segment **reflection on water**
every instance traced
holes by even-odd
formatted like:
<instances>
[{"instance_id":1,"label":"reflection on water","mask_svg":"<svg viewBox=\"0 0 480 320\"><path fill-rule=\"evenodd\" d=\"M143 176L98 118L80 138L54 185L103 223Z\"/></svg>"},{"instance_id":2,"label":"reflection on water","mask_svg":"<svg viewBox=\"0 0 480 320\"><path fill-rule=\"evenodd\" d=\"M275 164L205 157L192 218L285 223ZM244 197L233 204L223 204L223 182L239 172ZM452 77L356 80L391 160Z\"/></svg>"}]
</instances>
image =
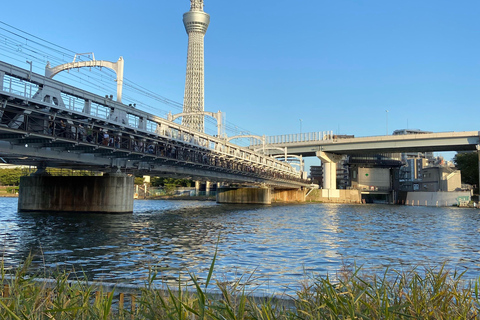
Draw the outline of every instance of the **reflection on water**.
<instances>
[{"instance_id":1,"label":"reflection on water","mask_svg":"<svg viewBox=\"0 0 480 320\"><path fill-rule=\"evenodd\" d=\"M230 279L254 270L259 288L268 292L279 291L296 285L308 274L334 273L344 265L355 262L368 270L381 269L387 267L402 268L419 265L432 265L446 261L449 268L468 269L466 275L471 278L478 277L480 240L478 211L471 209L412 207L405 206L312 204L273 206L220 205L213 202L181 201L135 201L134 214L112 215L90 214L73 215L68 214L16 213L17 199L0 199L0 245L7 267L15 266L31 253L35 256L34 263L39 267L82 270L91 279L142 284L152 266L158 267L163 280L172 281L189 269L201 277L206 276L218 242L217 278Z\"/></svg>"}]
</instances>

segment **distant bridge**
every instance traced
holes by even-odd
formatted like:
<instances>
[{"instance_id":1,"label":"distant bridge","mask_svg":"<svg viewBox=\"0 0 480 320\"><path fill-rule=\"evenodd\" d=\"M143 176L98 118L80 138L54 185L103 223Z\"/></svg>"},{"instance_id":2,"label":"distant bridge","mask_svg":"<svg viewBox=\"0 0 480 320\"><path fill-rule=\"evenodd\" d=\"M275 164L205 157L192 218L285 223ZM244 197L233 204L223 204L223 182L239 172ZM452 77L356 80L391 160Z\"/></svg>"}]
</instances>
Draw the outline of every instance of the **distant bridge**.
<instances>
[{"instance_id":1,"label":"distant bridge","mask_svg":"<svg viewBox=\"0 0 480 320\"><path fill-rule=\"evenodd\" d=\"M265 138L269 143L265 153L274 156L286 154L301 156L315 156L321 159L324 171L323 189L336 189L336 163L341 159L342 155L395 153L414 152L471 151L480 150L480 131L466 131L461 132L420 133L416 134L392 135L354 138L349 136L337 136L330 132L322 132L274 136ZM255 150L263 146L259 143L253 140L250 148Z\"/></svg>"},{"instance_id":2,"label":"distant bridge","mask_svg":"<svg viewBox=\"0 0 480 320\"><path fill-rule=\"evenodd\" d=\"M308 156L316 156L318 151L340 154L394 153L413 152L429 152L462 151L477 150L477 146L480 145L480 131L467 131L463 132L448 132L394 135L363 137L353 138L355 137L344 137L331 134L313 133L307 133L299 135L285 135L270 137L265 137L270 141L269 146L274 146L278 148L287 148L288 154ZM282 154L282 152L272 149L267 153L273 155ZM259 148L262 144L254 143L250 148ZM296 138L288 138L292 136Z\"/></svg>"}]
</instances>

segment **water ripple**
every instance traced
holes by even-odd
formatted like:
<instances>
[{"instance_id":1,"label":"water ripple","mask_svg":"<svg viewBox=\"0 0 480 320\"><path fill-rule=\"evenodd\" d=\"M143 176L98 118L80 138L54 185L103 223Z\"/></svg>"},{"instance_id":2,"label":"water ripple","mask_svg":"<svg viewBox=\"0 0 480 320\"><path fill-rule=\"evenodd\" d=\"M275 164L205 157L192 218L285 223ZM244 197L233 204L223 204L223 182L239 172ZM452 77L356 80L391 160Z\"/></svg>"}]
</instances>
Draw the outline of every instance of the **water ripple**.
<instances>
[{"instance_id":1,"label":"water ripple","mask_svg":"<svg viewBox=\"0 0 480 320\"><path fill-rule=\"evenodd\" d=\"M309 204L260 206L220 205L212 202L160 201L135 201L134 213L121 215L17 213L16 199L2 199L0 206L0 244L7 269L24 260L30 253L34 255L34 264L41 268L82 270L89 279L135 283L143 283L151 270L157 267L161 280L174 283L180 272L185 279L187 270L193 272L201 279L205 279L218 242L217 277L229 281L240 275L255 272L251 284L266 292L276 292L294 288L310 274L330 275L353 263L373 272L387 267L401 269L419 265L435 265L445 261L448 268L466 270L467 277L476 278L480 269L480 215L473 209L413 207L407 206Z\"/></svg>"}]
</instances>

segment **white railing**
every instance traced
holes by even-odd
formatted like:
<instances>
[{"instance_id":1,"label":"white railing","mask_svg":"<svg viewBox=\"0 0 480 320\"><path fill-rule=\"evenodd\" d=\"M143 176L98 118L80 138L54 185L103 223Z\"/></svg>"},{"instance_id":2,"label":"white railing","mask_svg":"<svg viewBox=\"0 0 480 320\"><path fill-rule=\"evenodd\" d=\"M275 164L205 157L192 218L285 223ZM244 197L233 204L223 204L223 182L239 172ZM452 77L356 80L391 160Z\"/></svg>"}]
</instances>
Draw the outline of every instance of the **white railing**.
<instances>
[{"instance_id":1,"label":"white railing","mask_svg":"<svg viewBox=\"0 0 480 320\"><path fill-rule=\"evenodd\" d=\"M292 143L318 141L329 140L333 139L333 131L323 131L319 132L309 132L305 133L289 134L273 136L265 136L265 145L281 144ZM255 139L251 139L250 144L255 146L263 144L261 142Z\"/></svg>"}]
</instances>

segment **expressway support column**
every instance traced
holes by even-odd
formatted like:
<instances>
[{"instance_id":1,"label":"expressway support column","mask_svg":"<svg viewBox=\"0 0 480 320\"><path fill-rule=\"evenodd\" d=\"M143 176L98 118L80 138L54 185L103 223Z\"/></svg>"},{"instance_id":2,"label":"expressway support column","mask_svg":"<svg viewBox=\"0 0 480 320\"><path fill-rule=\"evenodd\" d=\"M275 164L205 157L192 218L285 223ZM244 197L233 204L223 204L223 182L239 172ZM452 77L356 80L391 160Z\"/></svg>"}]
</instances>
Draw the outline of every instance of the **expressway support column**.
<instances>
[{"instance_id":1,"label":"expressway support column","mask_svg":"<svg viewBox=\"0 0 480 320\"><path fill-rule=\"evenodd\" d=\"M53 176L41 171L29 176L21 177L19 190L18 207L19 212L37 211L42 212L105 213L129 213L133 212L133 208L134 178L121 173L112 173L101 176Z\"/></svg>"},{"instance_id":2,"label":"expressway support column","mask_svg":"<svg viewBox=\"0 0 480 320\"><path fill-rule=\"evenodd\" d=\"M321 160L323 169L323 181L322 196L330 198L339 198L339 193L337 189L336 181L336 177L337 163L342 159L342 155L332 154L334 153L328 153L321 151L316 152L317 157Z\"/></svg>"}]
</instances>

